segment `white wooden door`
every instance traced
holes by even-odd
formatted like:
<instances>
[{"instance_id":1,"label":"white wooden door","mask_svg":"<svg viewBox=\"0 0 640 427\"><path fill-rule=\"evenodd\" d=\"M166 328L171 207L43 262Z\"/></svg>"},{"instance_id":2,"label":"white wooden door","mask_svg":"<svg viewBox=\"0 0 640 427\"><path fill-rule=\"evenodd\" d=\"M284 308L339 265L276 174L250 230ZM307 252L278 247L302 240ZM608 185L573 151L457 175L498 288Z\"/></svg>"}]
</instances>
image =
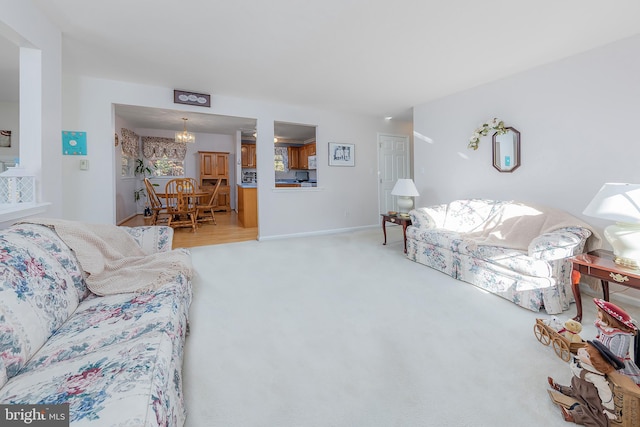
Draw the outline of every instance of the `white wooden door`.
<instances>
[{"instance_id":1,"label":"white wooden door","mask_svg":"<svg viewBox=\"0 0 640 427\"><path fill-rule=\"evenodd\" d=\"M390 194L396 182L400 178L410 178L410 148L409 137L405 135L378 134L378 154L379 164L378 168L379 186L379 209L380 213L385 213L391 210L397 211L396 197Z\"/></svg>"}]
</instances>

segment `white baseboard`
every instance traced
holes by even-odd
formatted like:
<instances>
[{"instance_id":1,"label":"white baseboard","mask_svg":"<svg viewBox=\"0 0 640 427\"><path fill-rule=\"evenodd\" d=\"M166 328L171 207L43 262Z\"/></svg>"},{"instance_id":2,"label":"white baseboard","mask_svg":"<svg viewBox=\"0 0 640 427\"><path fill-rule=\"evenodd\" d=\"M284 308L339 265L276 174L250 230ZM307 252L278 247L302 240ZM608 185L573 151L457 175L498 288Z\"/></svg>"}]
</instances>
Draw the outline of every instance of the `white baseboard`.
<instances>
[{"instance_id":1,"label":"white baseboard","mask_svg":"<svg viewBox=\"0 0 640 427\"><path fill-rule=\"evenodd\" d=\"M307 237L325 235L335 234L355 231L380 227L380 225L370 225L368 226L361 226L357 227L336 229L316 231L310 232L296 233L283 235L265 236L258 236L258 240L261 241L273 240L293 238L302 237Z\"/></svg>"}]
</instances>

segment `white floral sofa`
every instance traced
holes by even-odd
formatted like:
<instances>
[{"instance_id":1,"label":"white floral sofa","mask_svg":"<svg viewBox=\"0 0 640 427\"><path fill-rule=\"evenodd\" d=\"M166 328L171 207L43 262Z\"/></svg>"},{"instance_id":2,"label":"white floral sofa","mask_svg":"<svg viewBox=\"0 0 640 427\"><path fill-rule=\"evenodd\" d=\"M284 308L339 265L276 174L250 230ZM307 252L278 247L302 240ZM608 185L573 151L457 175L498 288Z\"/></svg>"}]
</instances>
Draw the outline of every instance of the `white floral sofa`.
<instances>
[{"instance_id":1,"label":"white floral sofa","mask_svg":"<svg viewBox=\"0 0 640 427\"><path fill-rule=\"evenodd\" d=\"M0 404L69 404L71 426L183 426L186 416L182 390L182 364L188 312L192 297L191 282L181 273L155 291L98 296L88 291L84 274L73 252L50 227L32 224L18 224L0 232L0 373ZM173 233L170 227L120 227L128 232L146 253L170 252Z\"/></svg>"},{"instance_id":2,"label":"white floral sofa","mask_svg":"<svg viewBox=\"0 0 640 427\"><path fill-rule=\"evenodd\" d=\"M566 258L600 246L600 238L586 223L562 211L511 201L501 201L477 199L467 199L439 205L414 209L410 213L412 225L407 228L407 255L409 259L428 266L507 299L534 312L544 308L548 314L556 314L566 310L574 300L571 288L571 264Z\"/></svg>"}]
</instances>

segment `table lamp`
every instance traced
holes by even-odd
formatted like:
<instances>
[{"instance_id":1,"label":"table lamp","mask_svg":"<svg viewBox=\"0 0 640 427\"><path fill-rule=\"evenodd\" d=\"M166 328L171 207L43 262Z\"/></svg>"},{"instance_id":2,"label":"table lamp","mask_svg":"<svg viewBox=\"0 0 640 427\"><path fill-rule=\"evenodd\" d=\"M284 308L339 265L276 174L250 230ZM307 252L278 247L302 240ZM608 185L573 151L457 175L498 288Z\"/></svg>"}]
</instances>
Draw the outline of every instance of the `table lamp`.
<instances>
[{"instance_id":1,"label":"table lamp","mask_svg":"<svg viewBox=\"0 0 640 427\"><path fill-rule=\"evenodd\" d=\"M617 222L606 227L603 235L612 247L616 264L636 269L640 268L640 185L623 183L605 183L585 209L583 214L593 217Z\"/></svg>"},{"instance_id":2,"label":"table lamp","mask_svg":"<svg viewBox=\"0 0 640 427\"><path fill-rule=\"evenodd\" d=\"M397 202L400 216L408 216L408 212L412 209L413 205L413 201L412 197L419 196L417 189L412 179L399 179L396 183L394 187L391 192L392 195L399 196Z\"/></svg>"}]
</instances>

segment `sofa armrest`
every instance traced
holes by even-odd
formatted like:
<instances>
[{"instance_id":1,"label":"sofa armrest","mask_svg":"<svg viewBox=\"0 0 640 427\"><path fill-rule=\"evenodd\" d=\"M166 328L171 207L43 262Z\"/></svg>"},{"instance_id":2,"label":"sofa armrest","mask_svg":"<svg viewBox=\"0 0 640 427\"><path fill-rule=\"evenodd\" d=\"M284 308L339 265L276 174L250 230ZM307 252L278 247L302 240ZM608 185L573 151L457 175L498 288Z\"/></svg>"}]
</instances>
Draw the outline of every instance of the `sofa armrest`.
<instances>
[{"instance_id":1,"label":"sofa armrest","mask_svg":"<svg viewBox=\"0 0 640 427\"><path fill-rule=\"evenodd\" d=\"M535 259L544 260L555 260L573 256L583 252L584 247L587 240L591 234L590 230L580 227L566 227L540 235L533 239L528 246L528 255Z\"/></svg>"},{"instance_id":2,"label":"sofa armrest","mask_svg":"<svg viewBox=\"0 0 640 427\"><path fill-rule=\"evenodd\" d=\"M412 226L425 229L434 228L440 228L443 226L446 212L439 208L441 206L436 206L432 207L428 207L416 208L410 211L409 214L411 218Z\"/></svg>"},{"instance_id":3,"label":"sofa armrest","mask_svg":"<svg viewBox=\"0 0 640 427\"><path fill-rule=\"evenodd\" d=\"M150 254L160 252L166 252L172 249L173 228L166 226L148 226L128 227L122 226L121 228L128 232L140 246L146 254Z\"/></svg>"}]
</instances>

